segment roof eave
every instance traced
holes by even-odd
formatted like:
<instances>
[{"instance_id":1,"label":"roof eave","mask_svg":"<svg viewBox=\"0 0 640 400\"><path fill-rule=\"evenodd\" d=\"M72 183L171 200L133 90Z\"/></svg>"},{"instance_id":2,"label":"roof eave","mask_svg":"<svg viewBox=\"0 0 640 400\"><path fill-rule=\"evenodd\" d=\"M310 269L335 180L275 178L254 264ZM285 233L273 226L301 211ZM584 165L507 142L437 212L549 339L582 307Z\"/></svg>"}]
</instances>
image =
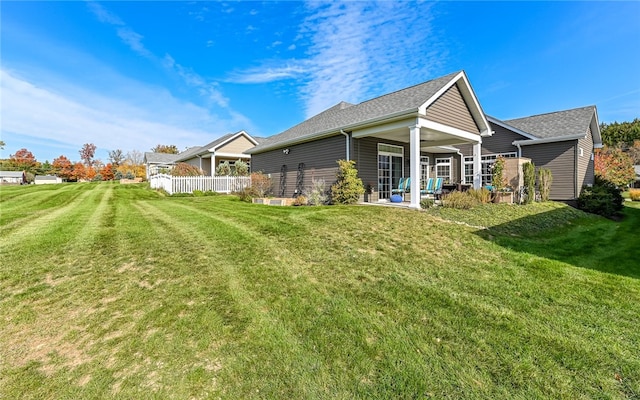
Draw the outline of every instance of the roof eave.
<instances>
[{"instance_id":1,"label":"roof eave","mask_svg":"<svg viewBox=\"0 0 640 400\"><path fill-rule=\"evenodd\" d=\"M550 143L574 140L582 139L588 136L585 134L573 134L575 135L570 135L557 137L536 139L518 140L512 142L512 145L517 146L541 144L546 143Z\"/></svg>"},{"instance_id":2,"label":"roof eave","mask_svg":"<svg viewBox=\"0 0 640 400\"><path fill-rule=\"evenodd\" d=\"M256 154L284 147L292 145L311 141L326 137L333 136L339 134L341 130L346 131L351 131L360 128L364 128L385 121L389 121L414 116L418 117L419 114L417 109L410 109L380 117L352 124L342 126L323 131L302 136L278 142L262 147L257 146L246 151L245 154Z\"/></svg>"}]
</instances>

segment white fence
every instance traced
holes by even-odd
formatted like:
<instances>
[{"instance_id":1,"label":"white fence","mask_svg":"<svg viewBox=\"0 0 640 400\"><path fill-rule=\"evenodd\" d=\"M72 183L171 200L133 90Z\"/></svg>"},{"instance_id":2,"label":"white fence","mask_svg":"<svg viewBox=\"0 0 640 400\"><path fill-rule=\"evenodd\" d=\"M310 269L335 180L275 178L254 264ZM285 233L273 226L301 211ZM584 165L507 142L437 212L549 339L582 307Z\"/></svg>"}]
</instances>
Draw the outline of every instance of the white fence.
<instances>
[{"instance_id":1,"label":"white fence","mask_svg":"<svg viewBox=\"0 0 640 400\"><path fill-rule=\"evenodd\" d=\"M156 189L163 189L170 194L179 193L191 193L195 190L203 191L211 191L221 193L230 193L235 191L239 191L246 187L250 186L251 182L250 177L218 176L191 176L181 177L161 174L151 176L149 180L151 188Z\"/></svg>"}]
</instances>

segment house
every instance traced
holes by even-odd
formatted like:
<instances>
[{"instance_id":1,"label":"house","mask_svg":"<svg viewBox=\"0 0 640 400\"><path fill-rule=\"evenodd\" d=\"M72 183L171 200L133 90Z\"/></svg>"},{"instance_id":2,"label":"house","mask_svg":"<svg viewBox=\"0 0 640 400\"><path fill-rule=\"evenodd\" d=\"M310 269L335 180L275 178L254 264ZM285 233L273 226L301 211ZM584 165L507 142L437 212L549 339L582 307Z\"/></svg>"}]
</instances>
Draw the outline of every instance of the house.
<instances>
[{"instance_id":1,"label":"house","mask_svg":"<svg viewBox=\"0 0 640 400\"><path fill-rule=\"evenodd\" d=\"M34 183L37 185L46 184L57 184L62 183L62 178L58 177L59 176L47 175L36 175L34 179Z\"/></svg>"},{"instance_id":2,"label":"house","mask_svg":"<svg viewBox=\"0 0 640 400\"><path fill-rule=\"evenodd\" d=\"M636 188L640 188L640 165L634 165L635 176L635 180L634 181L631 185L631 187Z\"/></svg>"},{"instance_id":3,"label":"house","mask_svg":"<svg viewBox=\"0 0 640 400\"><path fill-rule=\"evenodd\" d=\"M525 157L531 159L537 169L544 168L551 170L553 179L549 198L560 201L573 201L579 196L583 187L594 184L594 149L602 146L596 106L579 108L502 121L491 116L487 117L494 133L483 141L481 155L481 172L483 184L491 184L491 165L498 155L507 158ZM471 149L461 147L463 165L470 165L473 155ZM462 181L469 180L464 175Z\"/></svg>"},{"instance_id":4,"label":"house","mask_svg":"<svg viewBox=\"0 0 640 400\"><path fill-rule=\"evenodd\" d=\"M26 173L23 171L0 171L0 184L16 184L21 185L27 183L26 177Z\"/></svg>"},{"instance_id":5,"label":"house","mask_svg":"<svg viewBox=\"0 0 640 400\"><path fill-rule=\"evenodd\" d=\"M234 164L237 160L241 160L250 165L251 156L245 153L245 151L257 145L261 139L253 137L243 130L238 132L227 134L203 146L199 146L191 147L178 154L171 154L155 153L149 152L145 153L145 163L147 171L147 178L164 170L169 170L177 163L183 162L196 167L204 171L205 175L214 177L217 166L227 161L233 169Z\"/></svg>"},{"instance_id":6,"label":"house","mask_svg":"<svg viewBox=\"0 0 640 400\"><path fill-rule=\"evenodd\" d=\"M360 177L365 185L377 188L379 199L388 199L402 178L410 178L410 193L418 193L429 177L440 178L450 184L462 183L477 188L491 183L491 165L500 154L506 157L528 157L539 167L551 168L554 177L552 199L571 200L577 197L582 186L593 183L593 149L601 144L596 108L589 107L506 121L502 121L485 115L464 71L460 71L357 104L342 102L277 135L271 137L248 151L252 158L253 169L271 175L277 196L289 197L300 193L310 185L313 178L323 178L329 185L334 182L338 159L354 159ZM408 196L412 207L419 208L419 196Z\"/></svg>"},{"instance_id":7,"label":"house","mask_svg":"<svg viewBox=\"0 0 640 400\"><path fill-rule=\"evenodd\" d=\"M459 174L458 166L451 159L459 150L454 146L469 145L475 155L474 170L479 172L472 176L473 186L480 187L480 156L482 140L491 135L491 127L463 70L436 79L357 104L342 102L315 116L269 139L246 152L252 155L252 169L271 175L276 185L275 190L279 196L291 197L311 185L312 178L323 178L328 185L334 182L338 158L355 160L359 175L366 185L377 186L379 199L389 199L401 177L410 177L410 193L419 193L422 184L428 176L446 177L449 181ZM419 196L410 196L411 207L419 208Z\"/></svg>"}]
</instances>

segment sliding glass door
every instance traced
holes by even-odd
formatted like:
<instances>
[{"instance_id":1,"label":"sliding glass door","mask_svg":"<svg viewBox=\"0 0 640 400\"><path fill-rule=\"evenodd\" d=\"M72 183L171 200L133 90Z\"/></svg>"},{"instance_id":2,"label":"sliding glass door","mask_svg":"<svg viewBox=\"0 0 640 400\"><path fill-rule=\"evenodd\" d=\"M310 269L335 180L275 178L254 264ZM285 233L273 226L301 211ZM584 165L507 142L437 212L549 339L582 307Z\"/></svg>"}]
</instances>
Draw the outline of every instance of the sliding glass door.
<instances>
[{"instance_id":1,"label":"sliding glass door","mask_svg":"<svg viewBox=\"0 0 640 400\"><path fill-rule=\"evenodd\" d=\"M403 154L404 148L400 146L396 146L384 144L378 144L378 190L380 199L390 199L392 189L397 188L400 180L403 176L403 167L404 163L403 158Z\"/></svg>"}]
</instances>

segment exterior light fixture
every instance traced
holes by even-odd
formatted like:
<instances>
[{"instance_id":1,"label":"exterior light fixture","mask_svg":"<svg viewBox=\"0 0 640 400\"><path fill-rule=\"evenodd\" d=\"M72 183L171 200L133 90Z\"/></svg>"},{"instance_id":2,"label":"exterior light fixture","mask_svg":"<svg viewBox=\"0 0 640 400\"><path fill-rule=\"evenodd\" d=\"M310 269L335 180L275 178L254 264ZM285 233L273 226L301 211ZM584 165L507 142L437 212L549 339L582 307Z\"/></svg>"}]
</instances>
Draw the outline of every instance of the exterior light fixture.
<instances>
[{"instance_id":1,"label":"exterior light fixture","mask_svg":"<svg viewBox=\"0 0 640 400\"><path fill-rule=\"evenodd\" d=\"M284 150L283 148L283 154L285 154L285 155L289 154L290 150L289 148L285 148Z\"/></svg>"}]
</instances>

